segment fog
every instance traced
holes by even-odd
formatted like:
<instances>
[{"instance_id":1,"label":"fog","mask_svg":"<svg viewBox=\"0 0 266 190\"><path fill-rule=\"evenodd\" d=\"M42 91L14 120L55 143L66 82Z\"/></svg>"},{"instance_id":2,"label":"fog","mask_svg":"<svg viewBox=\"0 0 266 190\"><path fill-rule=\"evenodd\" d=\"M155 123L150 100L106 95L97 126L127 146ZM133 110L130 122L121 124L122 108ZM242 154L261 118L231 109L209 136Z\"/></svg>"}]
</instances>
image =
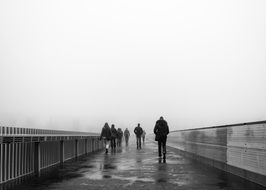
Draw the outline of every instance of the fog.
<instances>
[{"instance_id":1,"label":"fog","mask_svg":"<svg viewBox=\"0 0 266 190\"><path fill-rule=\"evenodd\" d=\"M218 1L208 0L160 1L148 0L122 1L48 0L44 1L30 0L10 0L0 2L0 126L9 126L98 132L105 122L123 128L127 127L131 130L139 123L147 132L151 132L157 119L163 115L172 130L203 127L262 120L266 120L266 74L266 0L232 0Z\"/></svg>"}]
</instances>

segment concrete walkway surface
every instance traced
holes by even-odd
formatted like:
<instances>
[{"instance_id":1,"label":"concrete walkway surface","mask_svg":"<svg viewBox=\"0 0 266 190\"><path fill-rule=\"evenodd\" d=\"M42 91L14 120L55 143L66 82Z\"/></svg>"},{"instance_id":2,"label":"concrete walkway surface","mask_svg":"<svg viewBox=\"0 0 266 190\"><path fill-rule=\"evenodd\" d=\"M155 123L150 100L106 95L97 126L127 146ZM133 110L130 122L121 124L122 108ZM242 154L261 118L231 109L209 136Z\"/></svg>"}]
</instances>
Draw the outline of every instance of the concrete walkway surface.
<instances>
[{"instance_id":1,"label":"concrete walkway surface","mask_svg":"<svg viewBox=\"0 0 266 190\"><path fill-rule=\"evenodd\" d=\"M218 170L188 159L178 154L174 148L168 148L166 162L158 158L157 153L157 147L155 143L151 141L145 143L140 151L136 149L135 139L131 139L129 146L125 147L124 141L122 147L110 152L106 155L103 151L80 158L76 161L68 162L62 166L51 171L41 177L25 181L23 184L15 186L8 189L17 190L91 190L97 189L116 190L126 189L128 190L137 189L163 189L168 190L172 189L187 190L240 190L263 189L262 187L225 173Z\"/></svg>"}]
</instances>

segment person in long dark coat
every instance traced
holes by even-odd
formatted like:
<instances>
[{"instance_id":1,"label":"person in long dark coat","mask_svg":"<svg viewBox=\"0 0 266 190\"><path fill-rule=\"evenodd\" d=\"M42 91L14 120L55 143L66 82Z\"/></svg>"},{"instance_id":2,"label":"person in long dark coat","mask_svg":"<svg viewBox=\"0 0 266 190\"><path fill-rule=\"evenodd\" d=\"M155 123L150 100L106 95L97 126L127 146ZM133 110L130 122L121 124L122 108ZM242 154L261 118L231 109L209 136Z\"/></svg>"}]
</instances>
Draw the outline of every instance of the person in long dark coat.
<instances>
[{"instance_id":1,"label":"person in long dark coat","mask_svg":"<svg viewBox=\"0 0 266 190\"><path fill-rule=\"evenodd\" d=\"M117 131L117 147L121 147L121 144L123 136L123 132L121 128L118 128Z\"/></svg>"},{"instance_id":2,"label":"person in long dark coat","mask_svg":"<svg viewBox=\"0 0 266 190\"><path fill-rule=\"evenodd\" d=\"M137 148L137 149L141 149L141 136L143 132L143 129L141 128L139 122L137 127L135 127L134 132L136 136Z\"/></svg>"},{"instance_id":3,"label":"person in long dark coat","mask_svg":"<svg viewBox=\"0 0 266 190\"><path fill-rule=\"evenodd\" d=\"M154 134L156 135L155 140L158 141L158 153L160 158L162 156L161 149L162 147L163 149L163 158L165 161L166 157L166 144L167 136L169 133L169 128L167 123L162 116L160 119L156 121L156 123L154 129Z\"/></svg>"},{"instance_id":4,"label":"person in long dark coat","mask_svg":"<svg viewBox=\"0 0 266 190\"><path fill-rule=\"evenodd\" d=\"M107 122L106 122L102 129L100 137L100 140L104 140L106 151L107 154L108 152L108 150L110 145L111 135L111 131L109 126Z\"/></svg>"},{"instance_id":5,"label":"person in long dark coat","mask_svg":"<svg viewBox=\"0 0 266 190\"><path fill-rule=\"evenodd\" d=\"M114 149L116 148L116 143L117 133L117 129L116 131L115 126L113 123L111 126L111 148Z\"/></svg>"}]
</instances>

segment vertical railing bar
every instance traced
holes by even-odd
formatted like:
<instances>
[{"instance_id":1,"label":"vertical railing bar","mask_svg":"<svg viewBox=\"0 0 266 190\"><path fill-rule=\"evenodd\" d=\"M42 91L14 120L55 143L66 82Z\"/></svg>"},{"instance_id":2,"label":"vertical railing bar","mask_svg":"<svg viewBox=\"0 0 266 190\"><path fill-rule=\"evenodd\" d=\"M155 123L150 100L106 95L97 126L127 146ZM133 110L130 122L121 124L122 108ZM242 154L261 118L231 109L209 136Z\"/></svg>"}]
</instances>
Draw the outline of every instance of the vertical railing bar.
<instances>
[{"instance_id":1,"label":"vertical railing bar","mask_svg":"<svg viewBox=\"0 0 266 190\"><path fill-rule=\"evenodd\" d=\"M6 181L7 179L7 144L4 144L4 164L3 166L4 170L4 174L3 172L4 176L4 179L2 180Z\"/></svg>"},{"instance_id":2,"label":"vertical railing bar","mask_svg":"<svg viewBox=\"0 0 266 190\"><path fill-rule=\"evenodd\" d=\"M11 167L11 179L14 179L14 166L15 168L14 159L15 161L14 156L15 156L14 153L14 143L11 144L12 149L12 153L11 151L12 156Z\"/></svg>"},{"instance_id":3,"label":"vertical railing bar","mask_svg":"<svg viewBox=\"0 0 266 190\"><path fill-rule=\"evenodd\" d=\"M2 149L3 144L0 144L0 183L1 185L3 181L2 176L3 178L2 172L3 174L3 147Z\"/></svg>"},{"instance_id":4,"label":"vertical railing bar","mask_svg":"<svg viewBox=\"0 0 266 190\"><path fill-rule=\"evenodd\" d=\"M17 146L17 153L18 151L17 160L18 158L17 162L18 166L17 164L17 176L20 176L20 173L21 169L20 171L21 165L21 143L18 143Z\"/></svg>"},{"instance_id":5,"label":"vertical railing bar","mask_svg":"<svg viewBox=\"0 0 266 190\"><path fill-rule=\"evenodd\" d=\"M17 164L17 143L14 143L14 164L13 173L13 177L16 178L17 176L17 170L16 172Z\"/></svg>"}]
</instances>

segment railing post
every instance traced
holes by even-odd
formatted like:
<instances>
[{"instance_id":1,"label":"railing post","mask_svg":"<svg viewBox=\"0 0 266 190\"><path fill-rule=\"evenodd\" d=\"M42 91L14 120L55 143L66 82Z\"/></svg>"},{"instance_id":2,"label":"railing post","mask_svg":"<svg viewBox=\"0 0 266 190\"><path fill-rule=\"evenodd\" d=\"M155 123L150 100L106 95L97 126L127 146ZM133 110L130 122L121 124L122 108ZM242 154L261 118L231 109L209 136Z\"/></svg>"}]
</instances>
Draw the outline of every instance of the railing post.
<instances>
[{"instance_id":1,"label":"railing post","mask_svg":"<svg viewBox=\"0 0 266 190\"><path fill-rule=\"evenodd\" d=\"M0 144L0 184L2 184L3 180L2 181L3 171L3 144Z\"/></svg>"},{"instance_id":2,"label":"railing post","mask_svg":"<svg viewBox=\"0 0 266 190\"><path fill-rule=\"evenodd\" d=\"M75 140L75 158L79 157L78 156L78 151L79 153L78 148L78 140Z\"/></svg>"},{"instance_id":3,"label":"railing post","mask_svg":"<svg viewBox=\"0 0 266 190\"><path fill-rule=\"evenodd\" d=\"M41 154L40 147L40 142L35 142L35 146L34 157L34 171L35 175L39 176L40 174L41 164L40 159L41 155L39 154Z\"/></svg>"},{"instance_id":4,"label":"railing post","mask_svg":"<svg viewBox=\"0 0 266 190\"><path fill-rule=\"evenodd\" d=\"M88 152L88 139L86 137L85 142L85 154L89 153Z\"/></svg>"},{"instance_id":5,"label":"railing post","mask_svg":"<svg viewBox=\"0 0 266 190\"><path fill-rule=\"evenodd\" d=\"M64 142L62 139L60 142L60 162L61 164L64 163L64 159L65 161L64 156Z\"/></svg>"}]
</instances>

